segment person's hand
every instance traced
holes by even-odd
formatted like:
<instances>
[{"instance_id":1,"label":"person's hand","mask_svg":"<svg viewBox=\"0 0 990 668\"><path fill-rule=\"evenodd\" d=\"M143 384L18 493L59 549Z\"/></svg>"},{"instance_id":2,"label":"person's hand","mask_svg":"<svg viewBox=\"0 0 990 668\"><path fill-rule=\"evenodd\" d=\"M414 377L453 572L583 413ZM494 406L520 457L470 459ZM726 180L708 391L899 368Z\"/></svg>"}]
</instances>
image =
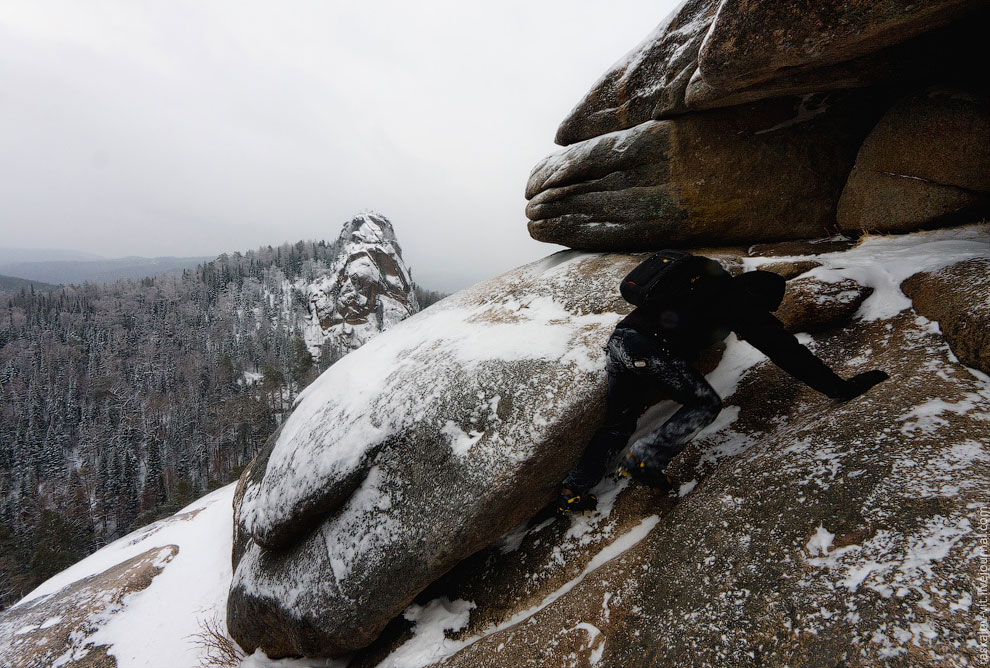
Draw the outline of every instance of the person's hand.
<instances>
[{"instance_id":1,"label":"person's hand","mask_svg":"<svg viewBox=\"0 0 990 668\"><path fill-rule=\"evenodd\" d=\"M840 398L846 400L859 396L867 391L875 385L888 379L889 375L883 371L879 370L872 370L855 375L846 381L848 390Z\"/></svg>"}]
</instances>

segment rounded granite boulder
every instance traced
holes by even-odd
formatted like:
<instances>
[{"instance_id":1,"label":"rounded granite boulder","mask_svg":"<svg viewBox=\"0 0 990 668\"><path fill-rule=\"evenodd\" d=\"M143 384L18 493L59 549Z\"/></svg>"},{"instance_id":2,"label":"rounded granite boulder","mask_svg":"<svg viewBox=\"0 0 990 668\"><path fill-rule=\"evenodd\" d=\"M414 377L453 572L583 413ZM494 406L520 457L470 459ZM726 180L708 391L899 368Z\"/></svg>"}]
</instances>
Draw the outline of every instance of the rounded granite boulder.
<instances>
[{"instance_id":1,"label":"rounded granite boulder","mask_svg":"<svg viewBox=\"0 0 990 668\"><path fill-rule=\"evenodd\" d=\"M482 548L547 504L586 444L599 418L606 385L602 347L626 306L617 292L618 282L642 257L584 254L566 251L469 288L398 324L333 365L301 395L291 416L242 478L235 500L234 573L228 603L228 625L233 638L249 652L261 647L269 656L335 656L367 646L426 587L463 559Z\"/></svg>"},{"instance_id":2,"label":"rounded granite boulder","mask_svg":"<svg viewBox=\"0 0 990 668\"><path fill-rule=\"evenodd\" d=\"M840 229L853 232L899 233L969 219L990 210L990 102L985 94L951 88L932 88L905 97L891 107L864 141L838 204L837 222Z\"/></svg>"}]
</instances>

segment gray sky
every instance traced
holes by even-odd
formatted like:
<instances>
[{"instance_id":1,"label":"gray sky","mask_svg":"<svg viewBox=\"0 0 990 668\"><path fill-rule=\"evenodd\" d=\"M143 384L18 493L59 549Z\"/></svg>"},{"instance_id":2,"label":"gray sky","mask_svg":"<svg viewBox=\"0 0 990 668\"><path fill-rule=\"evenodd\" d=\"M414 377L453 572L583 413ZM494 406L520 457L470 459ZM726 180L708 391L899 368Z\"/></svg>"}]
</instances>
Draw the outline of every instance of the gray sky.
<instances>
[{"instance_id":1,"label":"gray sky","mask_svg":"<svg viewBox=\"0 0 990 668\"><path fill-rule=\"evenodd\" d=\"M3 0L0 13L0 246L70 248L107 255L207 255L308 238L335 238L342 224L360 210L373 209L390 217L416 280L427 287L454 290L558 250L528 238L522 192L531 167L552 149L557 125L606 69L642 40L676 4L673 0L556 0L297 2Z\"/></svg>"}]
</instances>

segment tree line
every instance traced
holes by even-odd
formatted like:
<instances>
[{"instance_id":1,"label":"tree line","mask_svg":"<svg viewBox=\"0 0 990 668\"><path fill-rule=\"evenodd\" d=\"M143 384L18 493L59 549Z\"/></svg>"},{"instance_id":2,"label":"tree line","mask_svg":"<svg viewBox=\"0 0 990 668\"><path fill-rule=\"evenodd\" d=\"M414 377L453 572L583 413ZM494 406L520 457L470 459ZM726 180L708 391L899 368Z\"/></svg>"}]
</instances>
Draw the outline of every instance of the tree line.
<instances>
[{"instance_id":1,"label":"tree line","mask_svg":"<svg viewBox=\"0 0 990 668\"><path fill-rule=\"evenodd\" d=\"M89 553L144 524L173 513L207 491L233 481L279 423L299 391L345 351L325 349L314 356L300 335L308 313L307 284L328 273L345 244L317 242L289 244L227 255L176 276L158 276L141 280L0 293L0 608ZM444 295L419 288L423 308Z\"/></svg>"}]
</instances>

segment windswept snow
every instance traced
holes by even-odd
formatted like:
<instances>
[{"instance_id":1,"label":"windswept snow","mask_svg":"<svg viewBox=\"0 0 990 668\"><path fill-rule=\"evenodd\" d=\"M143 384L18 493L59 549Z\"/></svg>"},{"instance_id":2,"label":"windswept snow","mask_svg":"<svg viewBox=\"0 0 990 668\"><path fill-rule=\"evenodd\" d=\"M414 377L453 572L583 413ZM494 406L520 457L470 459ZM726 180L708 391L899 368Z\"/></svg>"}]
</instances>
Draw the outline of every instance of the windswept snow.
<instances>
[{"instance_id":1,"label":"windswept snow","mask_svg":"<svg viewBox=\"0 0 990 668\"><path fill-rule=\"evenodd\" d=\"M761 265L791 260L815 260L823 264L802 276L833 283L849 279L875 290L859 308L857 315L867 321L888 319L911 307L911 301L900 289L901 282L918 272L931 272L953 264L978 257L990 257L990 241L986 225L971 225L903 235L867 236L856 246L848 250L812 256L774 257L751 257L742 259L745 270L759 269Z\"/></svg>"},{"instance_id":2,"label":"windswept snow","mask_svg":"<svg viewBox=\"0 0 990 668\"><path fill-rule=\"evenodd\" d=\"M12 610L13 614L30 614L33 609L43 609L48 600L56 598L64 587L110 568L157 547L178 546L178 552L170 559L160 559L163 570L143 589L124 596L121 609L108 616L98 614L83 625L83 630L72 636L70 650L64 657L83 656L85 645L109 645L108 654L114 656L119 668L199 668L202 655L192 636L202 631L202 622L215 620L223 627L225 623L226 600L231 574L232 499L235 485L229 485L194 502L172 517L151 524L110 544L45 582L18 602ZM6 634L0 617L0 656ZM49 618L38 626L41 630L59 622Z\"/></svg>"}]
</instances>

